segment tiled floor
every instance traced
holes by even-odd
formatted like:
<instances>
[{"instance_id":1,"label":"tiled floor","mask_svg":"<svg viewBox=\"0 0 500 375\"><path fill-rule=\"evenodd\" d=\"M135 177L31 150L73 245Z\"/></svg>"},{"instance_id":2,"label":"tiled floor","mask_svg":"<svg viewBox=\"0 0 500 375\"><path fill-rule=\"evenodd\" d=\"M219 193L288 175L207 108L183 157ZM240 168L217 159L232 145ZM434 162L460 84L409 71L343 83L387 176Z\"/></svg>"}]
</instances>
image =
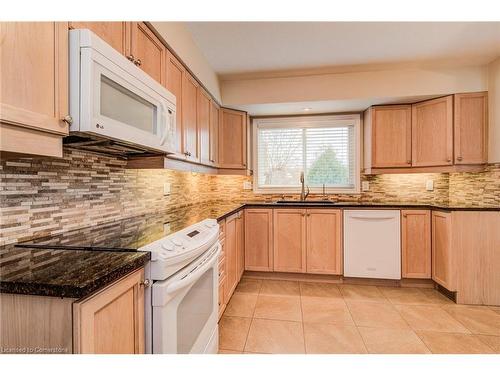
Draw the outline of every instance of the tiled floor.
<instances>
[{"instance_id":1,"label":"tiled floor","mask_svg":"<svg viewBox=\"0 0 500 375\"><path fill-rule=\"evenodd\" d=\"M220 353L436 353L500 353L500 308L481 306L461 306L455 304L433 289L401 288L289 281L261 280L243 278L230 301L220 322Z\"/></svg>"}]
</instances>

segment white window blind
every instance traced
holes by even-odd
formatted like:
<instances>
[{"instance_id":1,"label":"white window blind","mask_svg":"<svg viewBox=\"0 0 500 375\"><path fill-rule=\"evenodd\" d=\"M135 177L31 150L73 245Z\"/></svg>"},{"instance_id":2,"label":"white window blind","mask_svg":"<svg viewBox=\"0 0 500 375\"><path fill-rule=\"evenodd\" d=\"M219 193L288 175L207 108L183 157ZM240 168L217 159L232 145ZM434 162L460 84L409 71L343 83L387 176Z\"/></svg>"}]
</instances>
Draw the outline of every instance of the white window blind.
<instances>
[{"instance_id":1,"label":"white window blind","mask_svg":"<svg viewBox=\"0 0 500 375\"><path fill-rule=\"evenodd\" d=\"M324 185L331 190L337 190L351 192L356 189L359 176L356 163L357 142L356 121L336 121L330 117L313 119L307 121L290 118L288 122L280 119L280 123L257 123L256 132L256 167L257 190L293 191L300 187L300 175L303 170L305 177L305 182L311 189L320 188Z\"/></svg>"}]
</instances>

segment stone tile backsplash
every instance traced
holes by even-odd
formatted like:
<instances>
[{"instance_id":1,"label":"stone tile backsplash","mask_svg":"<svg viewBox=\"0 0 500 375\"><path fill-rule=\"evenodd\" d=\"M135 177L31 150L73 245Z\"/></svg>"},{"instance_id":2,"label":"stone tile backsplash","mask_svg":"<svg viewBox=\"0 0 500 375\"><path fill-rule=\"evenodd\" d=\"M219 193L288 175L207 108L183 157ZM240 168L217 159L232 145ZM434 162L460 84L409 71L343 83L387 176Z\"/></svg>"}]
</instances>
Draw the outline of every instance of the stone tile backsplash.
<instances>
[{"instance_id":1,"label":"stone tile backsplash","mask_svg":"<svg viewBox=\"0 0 500 375\"><path fill-rule=\"evenodd\" d=\"M281 195L257 195L250 191L243 191L243 182L253 180L247 176L218 176L168 170L131 170L125 168L125 161L117 158L72 150L65 150L63 159L45 158L0 161L0 245L52 234L146 213L167 210L175 207L192 205L215 200L277 200ZM455 205L475 207L500 207L500 164L492 164L483 173L419 174L362 176L363 180L370 181L370 191L355 195L329 196L343 201L370 202L414 202L445 205ZM163 196L163 183L171 183L171 195ZM425 191L425 182L429 179L434 180L434 191Z\"/></svg>"}]
</instances>

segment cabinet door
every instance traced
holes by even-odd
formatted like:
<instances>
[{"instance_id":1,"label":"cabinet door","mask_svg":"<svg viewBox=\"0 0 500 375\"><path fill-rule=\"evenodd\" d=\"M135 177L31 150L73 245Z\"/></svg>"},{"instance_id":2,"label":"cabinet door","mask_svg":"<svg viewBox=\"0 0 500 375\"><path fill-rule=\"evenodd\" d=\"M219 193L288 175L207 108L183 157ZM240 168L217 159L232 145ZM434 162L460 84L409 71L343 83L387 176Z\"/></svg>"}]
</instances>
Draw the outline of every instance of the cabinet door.
<instances>
[{"instance_id":1,"label":"cabinet door","mask_svg":"<svg viewBox=\"0 0 500 375\"><path fill-rule=\"evenodd\" d=\"M220 107L212 99L210 107L210 136L209 134L210 142L210 163L215 166L218 162L218 137L219 129Z\"/></svg>"},{"instance_id":2,"label":"cabinet door","mask_svg":"<svg viewBox=\"0 0 500 375\"><path fill-rule=\"evenodd\" d=\"M432 279L439 284L451 291L454 291L454 282L453 255L451 249L451 213L434 211L432 213Z\"/></svg>"},{"instance_id":3,"label":"cabinet door","mask_svg":"<svg viewBox=\"0 0 500 375\"><path fill-rule=\"evenodd\" d=\"M406 167L411 166L411 105L403 105L399 106L392 106L374 107L372 110L372 167Z\"/></svg>"},{"instance_id":4,"label":"cabinet door","mask_svg":"<svg viewBox=\"0 0 500 375\"><path fill-rule=\"evenodd\" d=\"M175 152L179 154L183 153L183 145L182 141L183 131L183 123L182 112L183 114L182 97L185 69L183 66L170 51L167 51L166 74L166 88L176 96L176 131Z\"/></svg>"},{"instance_id":5,"label":"cabinet door","mask_svg":"<svg viewBox=\"0 0 500 375\"><path fill-rule=\"evenodd\" d=\"M256 271L273 271L273 209L245 209L245 270Z\"/></svg>"},{"instance_id":6,"label":"cabinet door","mask_svg":"<svg viewBox=\"0 0 500 375\"><path fill-rule=\"evenodd\" d=\"M68 24L64 22L2 22L0 26L1 51L0 56L1 77L0 94L0 122L7 124L20 126L61 135L68 135L68 125L62 119L69 114L68 101ZM23 140L17 138L19 149L23 149ZM28 132L26 137L30 136Z\"/></svg>"},{"instance_id":7,"label":"cabinet door","mask_svg":"<svg viewBox=\"0 0 500 375\"><path fill-rule=\"evenodd\" d=\"M237 242L237 214L230 216L226 220L225 248L226 276L227 279L226 284L225 296L225 300L228 301L233 293L237 285L238 281L238 265Z\"/></svg>"},{"instance_id":8,"label":"cabinet door","mask_svg":"<svg viewBox=\"0 0 500 375\"><path fill-rule=\"evenodd\" d=\"M144 353L144 288L142 284L144 277L144 270L142 269L133 273L100 292L84 300L73 305L74 323L74 347L75 353L92 354L123 354Z\"/></svg>"},{"instance_id":9,"label":"cabinet door","mask_svg":"<svg viewBox=\"0 0 500 375\"><path fill-rule=\"evenodd\" d=\"M201 86L198 86L197 91L197 125L199 144L200 162L203 164L210 164L210 116L211 98Z\"/></svg>"},{"instance_id":10,"label":"cabinet door","mask_svg":"<svg viewBox=\"0 0 500 375\"><path fill-rule=\"evenodd\" d=\"M246 156L246 141L247 137L246 124L246 113L244 112L221 108L221 121L219 125L219 168L240 169L245 169L247 165Z\"/></svg>"},{"instance_id":11,"label":"cabinet door","mask_svg":"<svg viewBox=\"0 0 500 375\"><path fill-rule=\"evenodd\" d=\"M158 82L165 85L166 73L166 48L163 44L143 22L131 22L131 34L130 52L131 56L134 60L134 63Z\"/></svg>"},{"instance_id":12,"label":"cabinet door","mask_svg":"<svg viewBox=\"0 0 500 375\"><path fill-rule=\"evenodd\" d=\"M237 278L238 282L240 281L244 271L245 267L245 249L244 244L245 246L244 239L244 219L243 212L239 210L236 222L236 235L237 257L237 273L238 277Z\"/></svg>"},{"instance_id":13,"label":"cabinet door","mask_svg":"<svg viewBox=\"0 0 500 375\"><path fill-rule=\"evenodd\" d=\"M306 211L303 209L274 209L273 218L273 270L279 272L295 272L302 273L306 272Z\"/></svg>"},{"instance_id":14,"label":"cabinet door","mask_svg":"<svg viewBox=\"0 0 500 375\"><path fill-rule=\"evenodd\" d=\"M451 165L453 162L453 95L441 98L435 99L418 103L412 105L412 166L440 166Z\"/></svg>"},{"instance_id":15,"label":"cabinet door","mask_svg":"<svg viewBox=\"0 0 500 375\"><path fill-rule=\"evenodd\" d=\"M455 164L481 164L487 162L487 136L488 110L487 105L488 101L487 92L478 92L480 93L456 94L454 97L454 106L455 110L454 117L454 142Z\"/></svg>"},{"instance_id":16,"label":"cabinet door","mask_svg":"<svg viewBox=\"0 0 500 375\"><path fill-rule=\"evenodd\" d=\"M89 29L106 42L122 54L127 55L127 33L130 32L130 22L69 22L69 29Z\"/></svg>"},{"instance_id":17,"label":"cabinet door","mask_svg":"<svg viewBox=\"0 0 500 375\"><path fill-rule=\"evenodd\" d=\"M225 298L226 292L225 293L227 281L227 277L223 277L223 278L219 280L218 299L218 319L220 319L226 307L226 302Z\"/></svg>"},{"instance_id":18,"label":"cabinet door","mask_svg":"<svg viewBox=\"0 0 500 375\"><path fill-rule=\"evenodd\" d=\"M330 274L334 274L338 275L342 274L342 215L341 210L335 209L308 209L307 214L307 273Z\"/></svg>"},{"instance_id":19,"label":"cabinet door","mask_svg":"<svg viewBox=\"0 0 500 375\"><path fill-rule=\"evenodd\" d=\"M199 161L198 146L197 115L197 96L198 84L194 78L187 72L184 75L184 80L182 90L182 107L183 129L183 148L186 159L193 161Z\"/></svg>"},{"instance_id":20,"label":"cabinet door","mask_svg":"<svg viewBox=\"0 0 500 375\"><path fill-rule=\"evenodd\" d=\"M431 219L429 210L402 210L401 230L402 248L402 278L431 278Z\"/></svg>"}]
</instances>

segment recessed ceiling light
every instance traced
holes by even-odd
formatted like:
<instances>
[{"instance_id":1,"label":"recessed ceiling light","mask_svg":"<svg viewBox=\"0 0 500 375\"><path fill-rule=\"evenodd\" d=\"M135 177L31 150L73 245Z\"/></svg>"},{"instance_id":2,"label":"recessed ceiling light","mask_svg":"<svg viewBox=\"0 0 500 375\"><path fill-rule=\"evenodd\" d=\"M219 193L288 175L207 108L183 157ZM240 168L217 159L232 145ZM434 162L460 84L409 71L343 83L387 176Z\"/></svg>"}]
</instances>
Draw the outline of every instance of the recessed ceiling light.
<instances>
[{"instance_id":1,"label":"recessed ceiling light","mask_svg":"<svg viewBox=\"0 0 500 375\"><path fill-rule=\"evenodd\" d=\"M306 107L301 110L305 111L309 111L313 108L307 107Z\"/></svg>"}]
</instances>

